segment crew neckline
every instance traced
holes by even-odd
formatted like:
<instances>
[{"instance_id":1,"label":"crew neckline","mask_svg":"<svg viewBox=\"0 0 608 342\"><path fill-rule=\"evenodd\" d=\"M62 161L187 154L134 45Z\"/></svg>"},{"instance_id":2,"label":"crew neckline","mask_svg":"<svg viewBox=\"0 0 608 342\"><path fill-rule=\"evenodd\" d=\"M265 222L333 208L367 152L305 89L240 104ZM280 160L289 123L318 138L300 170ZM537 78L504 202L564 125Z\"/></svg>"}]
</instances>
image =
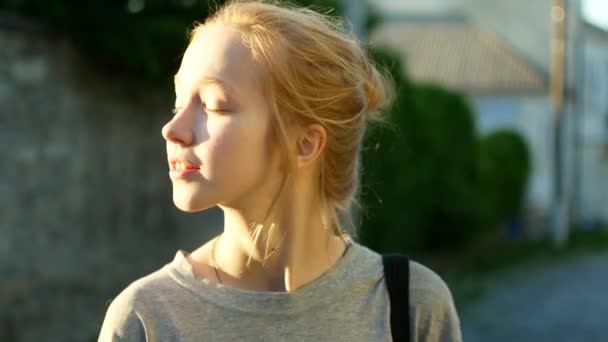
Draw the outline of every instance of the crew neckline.
<instances>
[{"instance_id":1,"label":"crew neckline","mask_svg":"<svg viewBox=\"0 0 608 342\"><path fill-rule=\"evenodd\" d=\"M181 249L177 250L174 259L165 266L172 278L182 286L201 298L221 306L236 310L249 312L273 314L279 314L292 313L306 310L311 307L333 300L344 291L341 290L351 282L349 275L356 266L356 260L363 247L351 239L342 257L337 260L331 268L316 278L292 292L276 291L256 291L229 287L211 281L205 277L194 272L193 267L187 258L188 252Z\"/></svg>"}]
</instances>

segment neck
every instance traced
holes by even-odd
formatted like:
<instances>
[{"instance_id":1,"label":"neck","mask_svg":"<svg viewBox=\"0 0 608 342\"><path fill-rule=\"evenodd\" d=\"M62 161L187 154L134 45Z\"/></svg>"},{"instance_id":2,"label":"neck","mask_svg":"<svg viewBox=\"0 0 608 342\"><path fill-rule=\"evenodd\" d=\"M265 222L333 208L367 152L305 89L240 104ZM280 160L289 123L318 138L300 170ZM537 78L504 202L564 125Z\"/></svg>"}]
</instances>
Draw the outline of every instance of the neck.
<instances>
[{"instance_id":1,"label":"neck","mask_svg":"<svg viewBox=\"0 0 608 342\"><path fill-rule=\"evenodd\" d=\"M342 238L335 235L331 229L323 227L321 216L315 201L306 200L307 196L294 196L281 210L282 215L259 230L251 225L253 214L232 208L222 207L224 214L224 231L215 245L215 259L222 284L227 286L262 291L280 291L291 292L313 280L331 268L344 254L346 245Z\"/></svg>"}]
</instances>

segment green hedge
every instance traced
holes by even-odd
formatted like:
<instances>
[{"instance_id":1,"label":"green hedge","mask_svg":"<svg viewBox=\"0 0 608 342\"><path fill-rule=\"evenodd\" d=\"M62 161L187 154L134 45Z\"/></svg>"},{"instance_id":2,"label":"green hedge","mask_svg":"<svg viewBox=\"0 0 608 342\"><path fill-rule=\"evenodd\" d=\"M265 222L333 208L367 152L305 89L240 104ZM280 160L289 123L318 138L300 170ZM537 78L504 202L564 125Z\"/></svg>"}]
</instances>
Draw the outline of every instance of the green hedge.
<instances>
[{"instance_id":1,"label":"green hedge","mask_svg":"<svg viewBox=\"0 0 608 342\"><path fill-rule=\"evenodd\" d=\"M360 223L359 235L364 244L383 252L399 252L409 254L424 251L433 251L465 247L506 221L519 215L530 169L528 148L523 138L516 132L500 131L481 139L477 138L473 113L463 95L432 85L411 82L403 73L399 55L385 51L373 51L377 64L385 66L394 77L398 93L396 103L389 112L390 126L371 128L366 137L363 152L362 184L360 197L363 207Z\"/></svg>"},{"instance_id":2,"label":"green hedge","mask_svg":"<svg viewBox=\"0 0 608 342\"><path fill-rule=\"evenodd\" d=\"M361 196L364 207L359 234L363 241L377 250L405 252L415 250L430 250L462 244L473 236L480 223L475 210L475 188L477 176L475 127L472 113L463 96L432 85L414 84L403 75L399 56L377 50L374 54L378 64L387 66L397 85L398 97L389 115L392 125L389 129L378 127L369 131L363 152L363 170Z\"/></svg>"},{"instance_id":3,"label":"green hedge","mask_svg":"<svg viewBox=\"0 0 608 342\"><path fill-rule=\"evenodd\" d=\"M531 166L529 150L524 138L516 132L509 130L499 130L486 136L481 139L478 159L480 175L479 185L483 213L484 225L492 226L504 223L504 220L518 216L521 210Z\"/></svg>"}]
</instances>

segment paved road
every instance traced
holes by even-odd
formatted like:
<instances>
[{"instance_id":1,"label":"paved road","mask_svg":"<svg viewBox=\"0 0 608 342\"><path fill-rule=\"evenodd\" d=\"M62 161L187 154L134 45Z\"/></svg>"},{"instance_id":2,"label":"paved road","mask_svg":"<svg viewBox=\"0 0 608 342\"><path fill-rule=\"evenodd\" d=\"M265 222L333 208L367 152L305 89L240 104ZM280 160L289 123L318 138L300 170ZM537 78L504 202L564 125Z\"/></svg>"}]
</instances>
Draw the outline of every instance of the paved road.
<instances>
[{"instance_id":1,"label":"paved road","mask_svg":"<svg viewBox=\"0 0 608 342\"><path fill-rule=\"evenodd\" d=\"M608 252L592 254L577 257L571 260L540 263L525 266L491 277L483 282L484 291L482 297L469 305L461 314L464 342L486 341L500 342L505 341L549 341L556 342L567 341L604 342L608 341Z\"/></svg>"}]
</instances>

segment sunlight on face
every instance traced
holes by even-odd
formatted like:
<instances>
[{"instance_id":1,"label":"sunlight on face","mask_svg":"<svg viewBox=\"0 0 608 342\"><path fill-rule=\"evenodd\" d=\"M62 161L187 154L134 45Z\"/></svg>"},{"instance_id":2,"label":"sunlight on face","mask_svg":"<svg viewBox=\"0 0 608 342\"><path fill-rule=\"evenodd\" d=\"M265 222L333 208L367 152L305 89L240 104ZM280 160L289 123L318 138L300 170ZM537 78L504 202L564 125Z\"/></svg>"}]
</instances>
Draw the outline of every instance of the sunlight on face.
<instances>
[{"instance_id":1,"label":"sunlight on face","mask_svg":"<svg viewBox=\"0 0 608 342\"><path fill-rule=\"evenodd\" d=\"M263 186L271 172L269 158L269 117L267 107L257 82L259 68L251 61L250 52L242 43L239 32L220 24L201 29L187 49L175 78L176 106L174 118L163 127L163 136L166 140L171 179L173 184L173 199L176 206L185 211L200 211L215 205L245 201Z\"/></svg>"}]
</instances>

